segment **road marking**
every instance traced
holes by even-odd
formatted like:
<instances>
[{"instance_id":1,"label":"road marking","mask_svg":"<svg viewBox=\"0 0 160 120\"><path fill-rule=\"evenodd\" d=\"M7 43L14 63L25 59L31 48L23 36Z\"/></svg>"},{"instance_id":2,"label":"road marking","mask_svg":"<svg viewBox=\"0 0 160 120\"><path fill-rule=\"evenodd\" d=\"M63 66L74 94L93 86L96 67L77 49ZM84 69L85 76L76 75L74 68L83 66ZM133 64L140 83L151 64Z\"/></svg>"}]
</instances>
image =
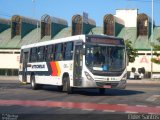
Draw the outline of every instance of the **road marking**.
<instances>
[{"instance_id":1,"label":"road marking","mask_svg":"<svg viewBox=\"0 0 160 120\"><path fill-rule=\"evenodd\" d=\"M135 105L138 107L148 107L145 105Z\"/></svg>"},{"instance_id":2,"label":"road marking","mask_svg":"<svg viewBox=\"0 0 160 120\"><path fill-rule=\"evenodd\" d=\"M125 113L139 113L137 112L129 111L125 111Z\"/></svg>"},{"instance_id":3,"label":"road marking","mask_svg":"<svg viewBox=\"0 0 160 120\"><path fill-rule=\"evenodd\" d=\"M89 111L93 111L95 109L81 109L84 110Z\"/></svg>"},{"instance_id":4,"label":"road marking","mask_svg":"<svg viewBox=\"0 0 160 120\"><path fill-rule=\"evenodd\" d=\"M62 107L62 109L71 109L73 108L68 108Z\"/></svg>"},{"instance_id":5,"label":"road marking","mask_svg":"<svg viewBox=\"0 0 160 120\"><path fill-rule=\"evenodd\" d=\"M117 112L114 110L103 110L103 112Z\"/></svg>"},{"instance_id":6,"label":"road marking","mask_svg":"<svg viewBox=\"0 0 160 120\"><path fill-rule=\"evenodd\" d=\"M154 113L152 111L151 113L147 113L150 114L154 115Z\"/></svg>"},{"instance_id":7,"label":"road marking","mask_svg":"<svg viewBox=\"0 0 160 120\"><path fill-rule=\"evenodd\" d=\"M127 104L126 104L118 104L116 105L127 106Z\"/></svg>"},{"instance_id":8,"label":"road marking","mask_svg":"<svg viewBox=\"0 0 160 120\"><path fill-rule=\"evenodd\" d=\"M160 108L154 107L156 106L150 107L134 106L126 106L114 104L105 104L89 103L84 103L72 102L68 102L52 101L46 101L30 100L1 100L0 98L0 106L11 106L16 105L20 106L37 107L42 107L57 108L55 107L65 108L78 109L92 111L92 110L103 111L107 110L112 111L124 112L135 113L149 113L160 114Z\"/></svg>"},{"instance_id":9,"label":"road marking","mask_svg":"<svg viewBox=\"0 0 160 120\"><path fill-rule=\"evenodd\" d=\"M159 98L160 98L160 95L154 95L150 96L150 97L145 100L148 101L152 102Z\"/></svg>"},{"instance_id":10,"label":"road marking","mask_svg":"<svg viewBox=\"0 0 160 120\"><path fill-rule=\"evenodd\" d=\"M107 103L97 103L100 104L109 104Z\"/></svg>"}]
</instances>

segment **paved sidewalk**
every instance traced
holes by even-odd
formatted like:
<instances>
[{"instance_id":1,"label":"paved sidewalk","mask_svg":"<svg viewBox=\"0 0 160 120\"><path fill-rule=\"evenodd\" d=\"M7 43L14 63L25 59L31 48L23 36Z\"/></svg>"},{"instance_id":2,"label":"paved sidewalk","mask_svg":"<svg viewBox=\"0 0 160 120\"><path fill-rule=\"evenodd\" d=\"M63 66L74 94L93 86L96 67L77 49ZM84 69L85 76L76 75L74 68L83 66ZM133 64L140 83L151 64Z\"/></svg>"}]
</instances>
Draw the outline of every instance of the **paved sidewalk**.
<instances>
[{"instance_id":1,"label":"paved sidewalk","mask_svg":"<svg viewBox=\"0 0 160 120\"><path fill-rule=\"evenodd\" d=\"M152 79L154 80L148 79L141 79L135 80L137 79L133 80L128 79L127 82L129 84L156 84L160 85L160 79Z\"/></svg>"},{"instance_id":2,"label":"paved sidewalk","mask_svg":"<svg viewBox=\"0 0 160 120\"><path fill-rule=\"evenodd\" d=\"M18 80L18 76L0 76L0 80Z\"/></svg>"}]
</instances>

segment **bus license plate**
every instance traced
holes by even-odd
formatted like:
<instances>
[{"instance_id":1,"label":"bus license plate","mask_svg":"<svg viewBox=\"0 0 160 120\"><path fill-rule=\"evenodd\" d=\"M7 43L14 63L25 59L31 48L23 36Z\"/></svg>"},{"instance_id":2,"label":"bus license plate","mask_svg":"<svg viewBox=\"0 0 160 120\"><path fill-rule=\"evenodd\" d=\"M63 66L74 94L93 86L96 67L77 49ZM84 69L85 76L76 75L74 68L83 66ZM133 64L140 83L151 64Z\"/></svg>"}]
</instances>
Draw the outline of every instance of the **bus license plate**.
<instances>
[{"instance_id":1,"label":"bus license plate","mask_svg":"<svg viewBox=\"0 0 160 120\"><path fill-rule=\"evenodd\" d=\"M111 88L111 85L104 85L103 88Z\"/></svg>"}]
</instances>

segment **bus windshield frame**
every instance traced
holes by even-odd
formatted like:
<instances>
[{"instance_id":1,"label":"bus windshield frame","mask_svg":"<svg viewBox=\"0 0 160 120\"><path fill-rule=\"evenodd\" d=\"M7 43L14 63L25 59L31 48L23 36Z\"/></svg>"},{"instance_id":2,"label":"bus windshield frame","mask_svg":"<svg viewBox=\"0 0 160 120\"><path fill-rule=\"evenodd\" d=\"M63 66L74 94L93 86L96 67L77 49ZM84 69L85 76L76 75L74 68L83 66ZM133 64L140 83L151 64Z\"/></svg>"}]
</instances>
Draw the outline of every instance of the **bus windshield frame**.
<instances>
[{"instance_id":1,"label":"bus windshield frame","mask_svg":"<svg viewBox=\"0 0 160 120\"><path fill-rule=\"evenodd\" d=\"M125 69L126 65L126 49L124 43L125 42L121 39L117 39L100 37L97 38L93 37L88 38L87 40L86 38L85 51L85 64L89 70L93 71L104 72L121 72Z\"/></svg>"}]
</instances>

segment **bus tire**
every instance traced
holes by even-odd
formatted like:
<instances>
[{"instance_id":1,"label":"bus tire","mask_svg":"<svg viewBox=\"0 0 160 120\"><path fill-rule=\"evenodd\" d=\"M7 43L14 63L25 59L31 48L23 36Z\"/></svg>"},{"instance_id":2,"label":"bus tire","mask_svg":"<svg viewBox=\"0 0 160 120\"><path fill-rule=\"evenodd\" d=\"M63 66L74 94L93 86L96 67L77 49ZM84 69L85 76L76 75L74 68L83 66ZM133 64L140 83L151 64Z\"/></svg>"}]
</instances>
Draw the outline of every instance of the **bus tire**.
<instances>
[{"instance_id":1,"label":"bus tire","mask_svg":"<svg viewBox=\"0 0 160 120\"><path fill-rule=\"evenodd\" d=\"M99 94L103 95L104 93L105 95L105 88L99 88Z\"/></svg>"},{"instance_id":2,"label":"bus tire","mask_svg":"<svg viewBox=\"0 0 160 120\"><path fill-rule=\"evenodd\" d=\"M67 93L69 94L73 94L73 87L70 86L70 81L68 76L67 78Z\"/></svg>"},{"instance_id":3,"label":"bus tire","mask_svg":"<svg viewBox=\"0 0 160 120\"><path fill-rule=\"evenodd\" d=\"M33 74L31 77L31 87L33 90L37 90L39 88L38 84L36 84L35 80L35 76Z\"/></svg>"},{"instance_id":4,"label":"bus tire","mask_svg":"<svg viewBox=\"0 0 160 120\"><path fill-rule=\"evenodd\" d=\"M70 81L69 76L64 76L63 79L63 91L67 91L68 94L72 94L73 93L73 89L70 85Z\"/></svg>"}]
</instances>

